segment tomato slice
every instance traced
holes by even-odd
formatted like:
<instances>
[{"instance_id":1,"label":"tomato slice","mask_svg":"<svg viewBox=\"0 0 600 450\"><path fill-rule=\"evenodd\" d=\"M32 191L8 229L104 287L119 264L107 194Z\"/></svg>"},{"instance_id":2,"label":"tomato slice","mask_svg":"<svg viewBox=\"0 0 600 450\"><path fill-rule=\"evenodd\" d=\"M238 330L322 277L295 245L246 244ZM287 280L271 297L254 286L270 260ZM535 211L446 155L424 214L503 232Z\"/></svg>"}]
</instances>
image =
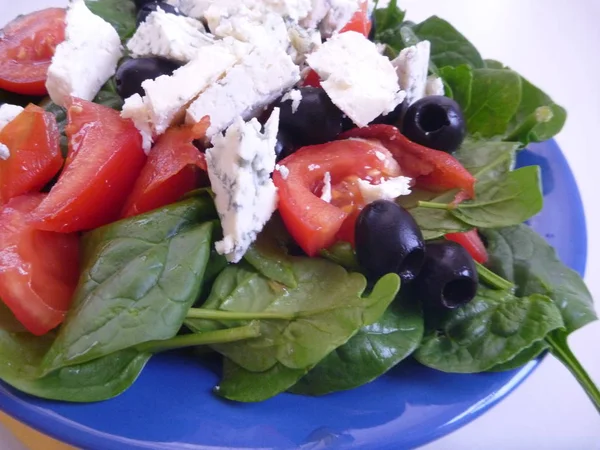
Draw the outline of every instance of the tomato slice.
<instances>
[{"instance_id":1,"label":"tomato slice","mask_svg":"<svg viewBox=\"0 0 600 450\"><path fill-rule=\"evenodd\" d=\"M302 83L303 86L316 87L321 87L320 78L318 74L313 70L311 68L307 74L305 78Z\"/></svg>"},{"instance_id":2,"label":"tomato slice","mask_svg":"<svg viewBox=\"0 0 600 450\"><path fill-rule=\"evenodd\" d=\"M0 131L0 142L6 145L10 151L10 156L5 160L0 160L0 202L5 202L14 197L31 192L37 192L49 182L58 172L62 166L63 160L59 145L60 135L55 116L34 105L30 105Z\"/></svg>"},{"instance_id":3,"label":"tomato slice","mask_svg":"<svg viewBox=\"0 0 600 450\"><path fill-rule=\"evenodd\" d=\"M111 222L119 217L124 204L146 160L146 156L142 149L142 139L139 132L131 121L121 118L119 112L107 107L80 99L72 98L67 106L69 123L66 130L69 141L69 153L65 167L56 184L34 213L36 227L48 231L69 232L87 230L95 228Z\"/></svg>"},{"instance_id":4,"label":"tomato slice","mask_svg":"<svg viewBox=\"0 0 600 450\"><path fill-rule=\"evenodd\" d=\"M381 124L360 128L354 128L340 135L342 139L352 137L377 140L389 150L400 165L402 171L405 175L415 179L417 186L433 191L444 191L457 188L465 191L468 196L473 199L475 179L461 164L458 160L448 153L428 148L413 142L400 133L397 127Z\"/></svg>"},{"instance_id":5,"label":"tomato slice","mask_svg":"<svg viewBox=\"0 0 600 450\"><path fill-rule=\"evenodd\" d=\"M44 95L48 92L45 87L47 72L56 48L65 38L65 21L66 13L64 8L49 8L26 15L18 17L7 25L0 32L0 88L20 94L35 95Z\"/></svg>"},{"instance_id":6,"label":"tomato slice","mask_svg":"<svg viewBox=\"0 0 600 450\"><path fill-rule=\"evenodd\" d=\"M367 38L371 30L372 25L371 21L369 17L368 6L368 1L364 0L360 4L358 10L354 14L350 20L339 32L342 33L348 31L354 31L362 34Z\"/></svg>"},{"instance_id":7,"label":"tomato slice","mask_svg":"<svg viewBox=\"0 0 600 450\"><path fill-rule=\"evenodd\" d=\"M205 156L193 145L192 141L205 137L207 128L211 124L207 116L195 125L176 127L170 129L160 137L148 155L148 159L125 205L123 212L123 217L134 216L166 205L176 201L188 192L200 186L201 178L201 171L206 171L206 165Z\"/></svg>"},{"instance_id":8,"label":"tomato slice","mask_svg":"<svg viewBox=\"0 0 600 450\"><path fill-rule=\"evenodd\" d=\"M43 201L46 195L36 193L13 198L0 209L0 297L23 325L33 334L42 335L54 328L62 322L69 307L77 284L79 273L79 237L75 234L65 234L36 230L29 222L31 212Z\"/></svg>"},{"instance_id":9,"label":"tomato slice","mask_svg":"<svg viewBox=\"0 0 600 450\"><path fill-rule=\"evenodd\" d=\"M306 147L300 149L280 162L290 171L285 179L278 170L274 172L273 180L279 191L279 210L286 227L298 244L308 255L313 256L320 250L328 247L336 241L336 235L346 220L355 211L365 204L356 183L361 178L375 183L382 178L400 175L398 166L386 149L378 143L359 139L353 139ZM320 199L326 173L330 173L332 189L331 203Z\"/></svg>"},{"instance_id":10,"label":"tomato slice","mask_svg":"<svg viewBox=\"0 0 600 450\"><path fill-rule=\"evenodd\" d=\"M489 258L487 251L476 229L474 229L467 232L447 234L445 235L446 239L456 242L463 246L473 258L476 261L482 264L486 263Z\"/></svg>"}]
</instances>

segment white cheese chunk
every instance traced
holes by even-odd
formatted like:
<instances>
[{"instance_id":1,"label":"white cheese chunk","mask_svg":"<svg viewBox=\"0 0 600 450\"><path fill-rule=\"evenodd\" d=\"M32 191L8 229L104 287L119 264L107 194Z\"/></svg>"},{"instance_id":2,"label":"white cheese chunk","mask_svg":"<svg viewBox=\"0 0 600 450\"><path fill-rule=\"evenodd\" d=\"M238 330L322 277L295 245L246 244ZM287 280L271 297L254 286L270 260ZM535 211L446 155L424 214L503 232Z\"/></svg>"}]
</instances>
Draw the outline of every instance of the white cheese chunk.
<instances>
[{"instance_id":1,"label":"white cheese chunk","mask_svg":"<svg viewBox=\"0 0 600 450\"><path fill-rule=\"evenodd\" d=\"M215 84L226 72L238 62L243 53L240 49L249 47L240 47L240 43L232 43L227 40L221 43L200 48L194 60L174 71L171 76L164 75L152 80L146 80L141 84L145 92L145 96L134 95L126 100L121 113L122 117L132 119L144 139L144 149L148 151L153 138L165 132L168 127L183 120L187 106L202 92L210 86ZM199 121L202 117L193 122Z\"/></svg>"},{"instance_id":2,"label":"white cheese chunk","mask_svg":"<svg viewBox=\"0 0 600 450\"><path fill-rule=\"evenodd\" d=\"M320 198L324 201L328 203L330 203L332 199L332 193L331 176L330 172L326 172L324 176L322 192Z\"/></svg>"},{"instance_id":3,"label":"white cheese chunk","mask_svg":"<svg viewBox=\"0 0 600 450\"><path fill-rule=\"evenodd\" d=\"M219 134L212 139L213 147L206 150L207 169L212 188L215 194L215 202L223 230L224 239L214 244L218 253L226 255L227 260L234 263L240 260L275 211L277 204L277 190L270 176L274 169L276 159L275 148L279 122L279 109L275 107L261 134L261 124L255 119L245 123L241 117L237 117L234 122L226 131L224 135Z\"/></svg>"},{"instance_id":4,"label":"white cheese chunk","mask_svg":"<svg viewBox=\"0 0 600 450\"><path fill-rule=\"evenodd\" d=\"M430 75L427 79L425 91L425 95L428 96L434 95L441 96L445 95L445 91L444 84L441 78L435 75Z\"/></svg>"},{"instance_id":5,"label":"white cheese chunk","mask_svg":"<svg viewBox=\"0 0 600 450\"><path fill-rule=\"evenodd\" d=\"M252 10L273 12L283 17L288 17L295 21L302 19L310 13L312 4L310 0L178 0L175 4L175 0L169 0L169 3L179 7L182 12L188 16L200 19L204 17L208 9L212 6L218 6L227 8L231 6L243 6Z\"/></svg>"},{"instance_id":6,"label":"white cheese chunk","mask_svg":"<svg viewBox=\"0 0 600 450\"><path fill-rule=\"evenodd\" d=\"M301 91L297 89L293 89L288 92L283 96L281 100L282 102L291 101L292 103L291 107L292 113L295 113L298 109L302 100L302 95Z\"/></svg>"},{"instance_id":7,"label":"white cheese chunk","mask_svg":"<svg viewBox=\"0 0 600 450\"><path fill-rule=\"evenodd\" d=\"M327 0L328 6L327 13L319 26L322 35L327 38L331 36L336 32L340 31L350 20L359 7L361 0Z\"/></svg>"},{"instance_id":8,"label":"white cheese chunk","mask_svg":"<svg viewBox=\"0 0 600 450\"><path fill-rule=\"evenodd\" d=\"M239 116L245 119L250 118L264 107L271 103L289 89L300 79L299 70L284 50L276 46L258 46L237 65L230 70L223 78L204 91L191 105L187 110L186 121L190 123L195 123L205 116L210 116L211 123L206 136L211 137L228 127Z\"/></svg>"},{"instance_id":9,"label":"white cheese chunk","mask_svg":"<svg viewBox=\"0 0 600 450\"><path fill-rule=\"evenodd\" d=\"M372 184L365 180L359 180L359 188L363 198L366 203L371 203L377 200L393 200L400 196L409 195L411 192L410 183L412 178L401 176L387 179L388 180L382 180L380 184Z\"/></svg>"},{"instance_id":10,"label":"white cheese chunk","mask_svg":"<svg viewBox=\"0 0 600 450\"><path fill-rule=\"evenodd\" d=\"M0 107L0 131L10 122L20 114L23 110L23 108L19 106L10 104L2 104Z\"/></svg>"},{"instance_id":11,"label":"white cheese chunk","mask_svg":"<svg viewBox=\"0 0 600 450\"><path fill-rule=\"evenodd\" d=\"M290 172L288 168L284 165L282 165L276 164L275 169L276 170L280 173L282 178L285 180L288 178Z\"/></svg>"},{"instance_id":12,"label":"white cheese chunk","mask_svg":"<svg viewBox=\"0 0 600 450\"><path fill-rule=\"evenodd\" d=\"M71 96L90 101L94 98L101 88L115 72L118 62L122 55L120 38L115 29L107 22L90 11L83 0L74 0L70 3L66 16L65 40L57 46L55 53L48 71L46 87L51 98L58 105L65 106L66 99Z\"/></svg>"},{"instance_id":13,"label":"white cheese chunk","mask_svg":"<svg viewBox=\"0 0 600 450\"><path fill-rule=\"evenodd\" d=\"M409 105L417 101L425 96L430 56L430 41L422 41L413 46L403 49L398 56L391 63L396 69L400 86L406 93L406 100Z\"/></svg>"},{"instance_id":14,"label":"white cheese chunk","mask_svg":"<svg viewBox=\"0 0 600 450\"><path fill-rule=\"evenodd\" d=\"M276 42L284 48L289 47L290 42L286 25L282 17L279 15L269 11L249 8L243 4L228 5L226 2L210 6L204 14L210 30L216 37L225 37L230 36L241 41L251 43L257 45L266 45Z\"/></svg>"},{"instance_id":15,"label":"white cheese chunk","mask_svg":"<svg viewBox=\"0 0 600 450\"><path fill-rule=\"evenodd\" d=\"M322 44L322 40L320 32L314 29L305 29L295 22L291 21L287 21L286 24L290 45L288 48L288 53L296 64L300 65L304 63L308 54L312 53L318 49Z\"/></svg>"},{"instance_id":16,"label":"white cheese chunk","mask_svg":"<svg viewBox=\"0 0 600 450\"><path fill-rule=\"evenodd\" d=\"M361 127L367 125L380 115L390 113L404 98L405 94L399 88L397 75L389 59L378 53L376 45L358 33L349 31L334 36L323 44L318 50L307 57L308 65L317 72L321 79L321 84L335 105L353 120L355 124Z\"/></svg>"},{"instance_id":17,"label":"white cheese chunk","mask_svg":"<svg viewBox=\"0 0 600 450\"><path fill-rule=\"evenodd\" d=\"M182 62L188 62L193 59L201 47L214 44L214 39L207 34L203 24L196 19L168 13L159 8L150 14L147 18L137 29L132 38L128 41L127 46L133 57L158 56Z\"/></svg>"}]
</instances>

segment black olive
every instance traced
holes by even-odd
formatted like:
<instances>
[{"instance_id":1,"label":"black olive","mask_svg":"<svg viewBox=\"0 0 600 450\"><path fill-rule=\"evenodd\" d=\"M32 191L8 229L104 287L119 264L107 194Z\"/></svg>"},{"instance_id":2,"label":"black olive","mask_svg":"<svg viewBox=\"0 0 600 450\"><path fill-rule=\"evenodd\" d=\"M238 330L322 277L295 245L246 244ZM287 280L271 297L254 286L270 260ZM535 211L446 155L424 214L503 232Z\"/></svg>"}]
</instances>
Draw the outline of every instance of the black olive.
<instances>
[{"instance_id":1,"label":"black olive","mask_svg":"<svg viewBox=\"0 0 600 450\"><path fill-rule=\"evenodd\" d=\"M144 91L140 84L148 79L154 79L162 75L171 75L177 68L181 67L181 63L157 57L147 57L145 58L129 59L122 63L116 71L115 78L117 93L124 99L136 93L144 96Z\"/></svg>"},{"instance_id":2,"label":"black olive","mask_svg":"<svg viewBox=\"0 0 600 450\"><path fill-rule=\"evenodd\" d=\"M377 200L364 208L359 215L355 228L356 254L359 263L369 278L378 278L390 272L398 273L403 282L410 282L418 275L425 260L425 247L421 231L410 213L392 201L382 200Z\"/></svg>"},{"instance_id":3,"label":"black olive","mask_svg":"<svg viewBox=\"0 0 600 450\"><path fill-rule=\"evenodd\" d=\"M402 133L410 140L427 147L451 153L461 145L466 135L466 124L461 108L454 100L444 96L427 96L415 102L408 108L402 124Z\"/></svg>"},{"instance_id":4,"label":"black olive","mask_svg":"<svg viewBox=\"0 0 600 450\"><path fill-rule=\"evenodd\" d=\"M136 19L137 26L138 26L145 21L149 14L155 11L159 8L163 10L166 13L177 15L184 15L177 7L173 6L166 2L162 1L154 1L150 2L146 2L139 9Z\"/></svg>"},{"instance_id":5,"label":"black olive","mask_svg":"<svg viewBox=\"0 0 600 450\"><path fill-rule=\"evenodd\" d=\"M376 17L375 10L373 10L373 12L370 17L371 21L371 28L368 37L369 40L375 42L376 28Z\"/></svg>"},{"instance_id":6,"label":"black olive","mask_svg":"<svg viewBox=\"0 0 600 450\"><path fill-rule=\"evenodd\" d=\"M425 263L419 275L413 284L413 289L422 299L426 306L437 310L446 309L453 309L468 303L475 297L478 286L478 276L475 264L471 256L460 244L449 241L429 242L426 247Z\"/></svg>"},{"instance_id":7,"label":"black olive","mask_svg":"<svg viewBox=\"0 0 600 450\"><path fill-rule=\"evenodd\" d=\"M135 5L138 11L144 6L149 3L153 3L157 0L134 0Z\"/></svg>"},{"instance_id":8,"label":"black olive","mask_svg":"<svg viewBox=\"0 0 600 450\"><path fill-rule=\"evenodd\" d=\"M389 113L385 115L381 115L372 121L371 124L384 124L393 125L399 127L402 121L403 116L407 113L408 105L406 101L401 102L394 110Z\"/></svg>"},{"instance_id":9,"label":"black olive","mask_svg":"<svg viewBox=\"0 0 600 450\"><path fill-rule=\"evenodd\" d=\"M275 152L277 156L277 161L285 158L290 155L296 151L298 147L294 144L293 140L285 131L280 129L277 135L277 139L275 148Z\"/></svg>"},{"instance_id":10,"label":"black olive","mask_svg":"<svg viewBox=\"0 0 600 450\"><path fill-rule=\"evenodd\" d=\"M280 107L280 127L294 143L296 148L308 145L322 144L334 140L342 131L342 122L344 115L332 102L326 93L322 88L310 87L299 87L301 98L297 105L291 100L280 100L274 105Z\"/></svg>"}]
</instances>

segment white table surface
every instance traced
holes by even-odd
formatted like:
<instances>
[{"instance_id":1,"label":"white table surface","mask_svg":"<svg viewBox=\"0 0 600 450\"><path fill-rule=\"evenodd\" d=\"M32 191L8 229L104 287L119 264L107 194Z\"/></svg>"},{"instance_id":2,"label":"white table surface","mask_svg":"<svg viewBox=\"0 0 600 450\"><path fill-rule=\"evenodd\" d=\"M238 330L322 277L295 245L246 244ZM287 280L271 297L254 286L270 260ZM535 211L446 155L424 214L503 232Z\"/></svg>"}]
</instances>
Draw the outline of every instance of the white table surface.
<instances>
[{"instance_id":1,"label":"white table surface","mask_svg":"<svg viewBox=\"0 0 600 450\"><path fill-rule=\"evenodd\" d=\"M569 118L563 131L556 139L565 152L581 190L587 218L589 247L586 282L600 304L600 234L593 232L600 229L600 204L596 197L600 182L600 52L600 0L399 0L400 5L409 11L409 20L420 21L433 14L447 19L470 39L485 57L500 60L521 73L543 89L568 110ZM427 450L440 450L464 448L481 450L514 449L558 450L567 449L600 449L600 417L572 377L558 362L549 357L515 392L493 409L467 426L423 448ZM570 344L594 380L600 385L600 323L595 323L571 335ZM42 7L65 4L65 0L28 0L24 1L0 0L0 25L17 14ZM22 450L0 425L0 449L5 450Z\"/></svg>"}]
</instances>

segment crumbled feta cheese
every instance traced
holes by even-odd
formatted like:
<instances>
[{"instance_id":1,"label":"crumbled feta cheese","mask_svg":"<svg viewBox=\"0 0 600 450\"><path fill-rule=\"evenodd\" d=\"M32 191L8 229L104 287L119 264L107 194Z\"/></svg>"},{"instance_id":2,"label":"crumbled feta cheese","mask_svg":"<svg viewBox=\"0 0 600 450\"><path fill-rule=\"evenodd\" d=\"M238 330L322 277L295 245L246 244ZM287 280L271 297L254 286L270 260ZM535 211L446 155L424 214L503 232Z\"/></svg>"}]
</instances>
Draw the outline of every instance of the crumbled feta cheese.
<instances>
[{"instance_id":1,"label":"crumbled feta cheese","mask_svg":"<svg viewBox=\"0 0 600 450\"><path fill-rule=\"evenodd\" d=\"M137 29L135 33L126 45L133 57L157 56L188 63L197 53L199 48L214 43L214 39L205 33L204 25L198 20L183 16L167 13L159 8L154 12L150 13L147 18Z\"/></svg>"},{"instance_id":2,"label":"crumbled feta cheese","mask_svg":"<svg viewBox=\"0 0 600 450\"><path fill-rule=\"evenodd\" d=\"M445 90L443 82L441 78L435 75L430 75L427 79L425 91L425 95L428 96L433 95L442 96L445 94Z\"/></svg>"},{"instance_id":3,"label":"crumbled feta cheese","mask_svg":"<svg viewBox=\"0 0 600 450\"><path fill-rule=\"evenodd\" d=\"M331 176L330 172L326 172L324 176L322 192L320 198L324 201L328 203L330 203L332 199L332 195Z\"/></svg>"},{"instance_id":4,"label":"crumbled feta cheese","mask_svg":"<svg viewBox=\"0 0 600 450\"><path fill-rule=\"evenodd\" d=\"M310 164L308 167L309 171L311 171L316 170L320 168L320 165L316 164Z\"/></svg>"},{"instance_id":5,"label":"crumbled feta cheese","mask_svg":"<svg viewBox=\"0 0 600 450\"><path fill-rule=\"evenodd\" d=\"M291 107L292 113L295 113L299 107L302 99L302 95L300 90L294 89L285 94L282 98L281 101L283 102L287 101L291 101L292 103Z\"/></svg>"},{"instance_id":6,"label":"crumbled feta cheese","mask_svg":"<svg viewBox=\"0 0 600 450\"><path fill-rule=\"evenodd\" d=\"M299 70L284 50L276 46L262 45L253 49L250 54L237 65L227 72L226 76L208 88L188 107L186 121L190 123L195 123L205 116L210 116L211 123L206 136L211 137L231 125L237 116L248 119L280 96L300 79Z\"/></svg>"},{"instance_id":7,"label":"crumbled feta cheese","mask_svg":"<svg viewBox=\"0 0 600 450\"><path fill-rule=\"evenodd\" d=\"M279 171L280 174L283 179L285 180L288 178L289 174L290 173L288 168L284 165L282 165L276 164L275 169L275 170Z\"/></svg>"},{"instance_id":8,"label":"crumbled feta cheese","mask_svg":"<svg viewBox=\"0 0 600 450\"><path fill-rule=\"evenodd\" d=\"M2 104L0 107L0 131L10 122L20 114L23 110L23 108L19 106L10 104Z\"/></svg>"},{"instance_id":9,"label":"crumbled feta cheese","mask_svg":"<svg viewBox=\"0 0 600 450\"><path fill-rule=\"evenodd\" d=\"M212 140L213 147L206 151L207 168L212 188L215 194L215 202L223 230L224 239L214 244L218 253L226 255L227 260L234 263L240 260L274 212L277 204L277 190L270 176L275 167L276 156L275 150L279 121L279 109L275 107L261 134L261 124L255 119L245 123L241 117L237 117L234 122L226 131L224 135L218 134Z\"/></svg>"},{"instance_id":10,"label":"crumbled feta cheese","mask_svg":"<svg viewBox=\"0 0 600 450\"><path fill-rule=\"evenodd\" d=\"M340 31L350 20L359 7L361 0L327 0L328 6L327 13L319 26L321 32L324 37L330 37L336 32Z\"/></svg>"},{"instance_id":11,"label":"crumbled feta cheese","mask_svg":"<svg viewBox=\"0 0 600 450\"><path fill-rule=\"evenodd\" d=\"M314 29L306 29L292 21L287 21L286 23L289 41L291 45L289 46L288 51L294 62L299 65L305 62L307 55L317 50L322 45L322 40L320 32Z\"/></svg>"},{"instance_id":12,"label":"crumbled feta cheese","mask_svg":"<svg viewBox=\"0 0 600 450\"><path fill-rule=\"evenodd\" d=\"M409 195L411 192L410 183L412 178L401 176L383 180L378 184L374 185L365 180L360 180L358 181L361 194L366 203L371 203L377 200L393 200L400 196Z\"/></svg>"},{"instance_id":13,"label":"crumbled feta cheese","mask_svg":"<svg viewBox=\"0 0 600 450\"><path fill-rule=\"evenodd\" d=\"M279 43L283 48L287 48L290 44L287 28L281 16L269 11L262 11L255 9L250 9L243 4L230 5L224 4L216 4L209 7L204 14L210 30L216 37L225 37L230 36L241 41L251 43L257 45L267 45L274 42Z\"/></svg>"},{"instance_id":14,"label":"crumbled feta cheese","mask_svg":"<svg viewBox=\"0 0 600 450\"><path fill-rule=\"evenodd\" d=\"M204 17L208 9L212 6L217 6L227 8L231 6L243 6L252 10L272 12L277 14L282 17L288 17L295 21L302 19L308 15L311 9L311 0L178 0L177 5L182 12L188 16L200 19ZM170 0L170 3L174 1Z\"/></svg>"},{"instance_id":15,"label":"crumbled feta cheese","mask_svg":"<svg viewBox=\"0 0 600 450\"><path fill-rule=\"evenodd\" d=\"M3 160L7 160L10 156L10 151L8 147L5 144L1 143L0 144L0 159Z\"/></svg>"},{"instance_id":16,"label":"crumbled feta cheese","mask_svg":"<svg viewBox=\"0 0 600 450\"><path fill-rule=\"evenodd\" d=\"M55 53L48 71L46 87L51 98L57 105L65 106L66 98L73 96L90 101L94 98L101 88L115 72L118 62L122 55L120 38L115 29L107 22L90 11L83 0L74 0L70 3L66 16L65 40L57 46Z\"/></svg>"},{"instance_id":17,"label":"crumbled feta cheese","mask_svg":"<svg viewBox=\"0 0 600 450\"><path fill-rule=\"evenodd\" d=\"M334 36L323 44L318 50L307 57L307 61L310 67L316 71L320 77L322 86L336 106L352 119L355 124L361 127L367 125L381 114L386 114L394 110L397 105L401 103L405 95L399 88L397 75L389 59L379 54L375 45L361 34L350 31Z\"/></svg>"},{"instance_id":18,"label":"crumbled feta cheese","mask_svg":"<svg viewBox=\"0 0 600 450\"><path fill-rule=\"evenodd\" d=\"M171 76L164 75L152 80L146 80L141 84L146 94L143 98L136 94L126 100L121 113L122 117L132 119L144 138L144 149L148 151L153 137L162 134L170 126L182 120L185 114L185 109L199 94L212 85L240 60L241 54L239 43L232 45L227 40L221 43L200 48L195 58L187 64L174 71ZM200 120L204 116L200 116L194 123Z\"/></svg>"},{"instance_id":19,"label":"crumbled feta cheese","mask_svg":"<svg viewBox=\"0 0 600 450\"><path fill-rule=\"evenodd\" d=\"M409 105L425 96L430 56L430 41L422 41L413 46L403 49L398 56L391 63L396 69L400 86L406 93L406 100Z\"/></svg>"}]
</instances>

